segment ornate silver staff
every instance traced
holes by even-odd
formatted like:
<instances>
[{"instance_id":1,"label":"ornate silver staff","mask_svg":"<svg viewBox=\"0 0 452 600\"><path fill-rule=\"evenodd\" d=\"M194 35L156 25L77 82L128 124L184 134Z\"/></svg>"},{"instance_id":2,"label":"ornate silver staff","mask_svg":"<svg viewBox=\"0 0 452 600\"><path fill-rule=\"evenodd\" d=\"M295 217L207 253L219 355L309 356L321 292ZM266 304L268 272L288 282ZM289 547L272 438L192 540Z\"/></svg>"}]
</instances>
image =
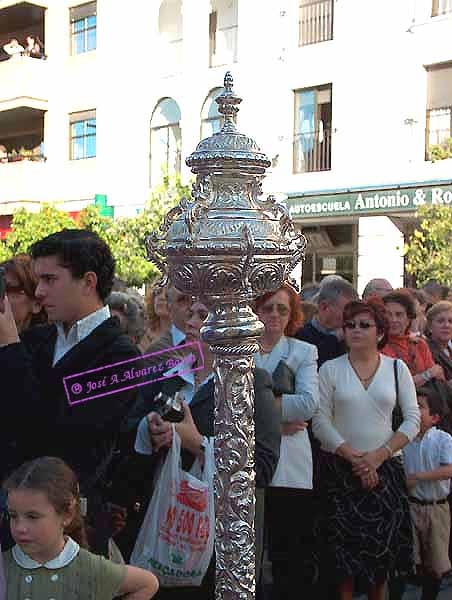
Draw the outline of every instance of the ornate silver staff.
<instances>
[{"instance_id":1,"label":"ornate silver staff","mask_svg":"<svg viewBox=\"0 0 452 600\"><path fill-rule=\"evenodd\" d=\"M215 455L217 467L215 486L216 518L216 599L253 599L255 590L254 506L255 499L254 446L254 426L253 353L258 351L258 340L263 331L263 326L251 309L250 302L263 293L278 289L304 255L305 240L301 233L296 233L285 206L277 202L274 196L262 197L262 180L270 162L252 139L238 132L234 122L241 99L234 94L232 75L227 72L224 81L224 91L215 99L225 120L221 131L201 141L185 162L196 176L191 199L185 199L167 214L160 233L149 236L146 241L149 257L181 292L200 297L211 311L202 332L203 340L208 342L214 355L215 395Z\"/></svg>"}]
</instances>

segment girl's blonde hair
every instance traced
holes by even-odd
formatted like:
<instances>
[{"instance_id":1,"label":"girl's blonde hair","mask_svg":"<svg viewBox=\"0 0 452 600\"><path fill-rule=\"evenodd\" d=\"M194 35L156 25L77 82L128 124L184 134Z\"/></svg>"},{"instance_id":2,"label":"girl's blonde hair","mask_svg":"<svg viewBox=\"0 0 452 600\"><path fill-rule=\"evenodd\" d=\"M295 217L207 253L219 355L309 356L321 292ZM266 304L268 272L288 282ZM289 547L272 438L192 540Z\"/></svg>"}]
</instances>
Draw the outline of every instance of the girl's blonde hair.
<instances>
[{"instance_id":1,"label":"girl's blonde hair","mask_svg":"<svg viewBox=\"0 0 452 600\"><path fill-rule=\"evenodd\" d=\"M71 521L64 529L64 533L70 536L83 548L88 548L88 544L83 517L81 513L79 485L75 474L69 466L61 459L54 457L41 457L23 464L8 477L3 486L8 493L17 490L28 490L44 493L58 514L68 513L72 515Z\"/></svg>"}]
</instances>

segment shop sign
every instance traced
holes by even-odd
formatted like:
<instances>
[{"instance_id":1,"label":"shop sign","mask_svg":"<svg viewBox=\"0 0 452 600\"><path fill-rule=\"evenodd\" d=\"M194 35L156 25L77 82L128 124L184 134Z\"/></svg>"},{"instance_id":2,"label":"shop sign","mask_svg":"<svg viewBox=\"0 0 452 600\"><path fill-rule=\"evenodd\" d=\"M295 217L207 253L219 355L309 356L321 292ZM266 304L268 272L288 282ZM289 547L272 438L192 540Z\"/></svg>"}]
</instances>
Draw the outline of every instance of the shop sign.
<instances>
[{"instance_id":1,"label":"shop sign","mask_svg":"<svg viewBox=\"0 0 452 600\"><path fill-rule=\"evenodd\" d=\"M366 190L351 192L305 196L289 197L286 201L291 217L316 218L316 217L337 216L382 215L393 212L415 212L419 206L427 204L452 206L452 182L442 185L430 185L392 189Z\"/></svg>"}]
</instances>

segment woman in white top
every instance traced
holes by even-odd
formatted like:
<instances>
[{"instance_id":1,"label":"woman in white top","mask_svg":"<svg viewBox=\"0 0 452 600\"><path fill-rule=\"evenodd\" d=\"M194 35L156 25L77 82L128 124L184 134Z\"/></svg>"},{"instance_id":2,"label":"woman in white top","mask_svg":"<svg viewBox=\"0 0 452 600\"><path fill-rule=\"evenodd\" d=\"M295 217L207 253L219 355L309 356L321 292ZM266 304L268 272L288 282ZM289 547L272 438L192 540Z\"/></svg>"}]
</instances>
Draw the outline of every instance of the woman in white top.
<instances>
[{"instance_id":1,"label":"woman in white top","mask_svg":"<svg viewBox=\"0 0 452 600\"><path fill-rule=\"evenodd\" d=\"M266 490L266 523L269 535L269 557L272 563L273 587L271 597L281 599L295 597L312 597L312 586L316 569L313 557L313 523L312 470L312 456L306 421L311 419L318 406L317 350L315 346L292 338L303 322L299 295L291 286L284 284L278 291L264 295L256 301L255 310L265 326L265 332L260 341L261 352L255 355L256 366L264 369L273 377L273 390L282 413L280 457L271 485Z\"/></svg>"},{"instance_id":2,"label":"woman in white top","mask_svg":"<svg viewBox=\"0 0 452 600\"><path fill-rule=\"evenodd\" d=\"M324 546L322 565L337 582L341 600L352 600L354 585L366 586L370 600L384 600L387 577L392 572L404 573L411 572L413 564L411 524L404 472L398 453L419 431L420 418L412 376L404 362L397 359L398 395L396 391L394 360L378 352L387 340L388 328L384 307L379 299L371 299L367 302L353 300L344 309L345 340L349 349L348 354L327 362L320 369L320 407L313 420L313 433L321 441L320 464L322 496L323 503L318 532ZM392 431L392 414L397 399L404 419L396 432Z\"/></svg>"}]
</instances>

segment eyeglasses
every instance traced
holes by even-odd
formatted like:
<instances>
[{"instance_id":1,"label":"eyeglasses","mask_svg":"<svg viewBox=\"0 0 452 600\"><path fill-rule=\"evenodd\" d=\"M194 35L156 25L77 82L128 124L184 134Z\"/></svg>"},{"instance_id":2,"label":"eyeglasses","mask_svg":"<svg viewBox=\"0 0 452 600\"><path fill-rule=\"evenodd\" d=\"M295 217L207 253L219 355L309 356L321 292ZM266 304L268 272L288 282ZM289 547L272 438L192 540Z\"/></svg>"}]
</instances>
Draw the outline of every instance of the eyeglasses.
<instances>
[{"instance_id":1,"label":"eyeglasses","mask_svg":"<svg viewBox=\"0 0 452 600\"><path fill-rule=\"evenodd\" d=\"M376 324L371 322L365 321L345 321L343 327L346 329L351 329L353 330L357 328L357 327L361 329L366 330L372 327L376 327Z\"/></svg>"},{"instance_id":2,"label":"eyeglasses","mask_svg":"<svg viewBox=\"0 0 452 600\"><path fill-rule=\"evenodd\" d=\"M287 316L290 312L290 308L282 304L266 304L259 309L262 313L266 314L270 314L272 313L275 308L276 310L280 316Z\"/></svg>"}]
</instances>

